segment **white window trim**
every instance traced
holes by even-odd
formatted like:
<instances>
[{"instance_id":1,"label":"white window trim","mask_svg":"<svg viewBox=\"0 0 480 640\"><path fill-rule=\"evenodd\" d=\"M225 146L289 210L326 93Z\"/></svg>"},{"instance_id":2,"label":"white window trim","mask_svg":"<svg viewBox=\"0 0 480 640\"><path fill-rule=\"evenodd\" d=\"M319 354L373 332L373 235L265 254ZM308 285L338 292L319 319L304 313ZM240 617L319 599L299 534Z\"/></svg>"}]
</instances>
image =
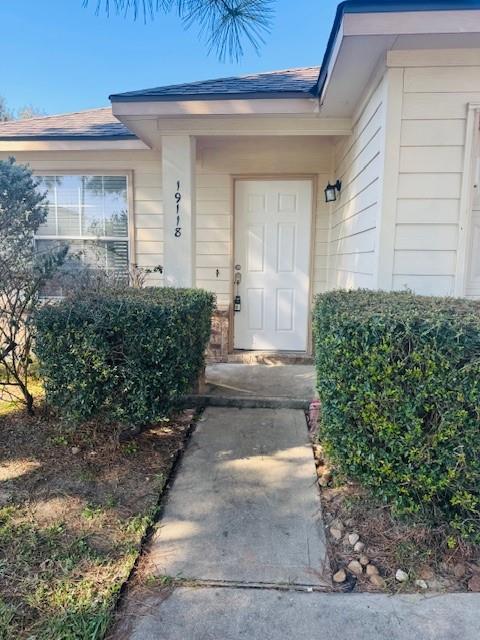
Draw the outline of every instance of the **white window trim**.
<instances>
[{"instance_id":1,"label":"white window trim","mask_svg":"<svg viewBox=\"0 0 480 640\"><path fill-rule=\"evenodd\" d=\"M99 169L95 170L89 169L88 170L60 168L56 170L43 170L39 169L33 172L36 177L49 176L73 176L77 175L94 176L121 176L126 177L127 189L127 236L121 238L117 236L103 236L99 237L91 236L79 236L67 235L69 236L46 235L36 236L35 240L66 240L107 241L117 241L126 240L128 244L128 253L129 269L136 264L136 254L135 245L136 241L135 234L134 189L133 170L109 170Z\"/></svg>"},{"instance_id":2,"label":"white window trim","mask_svg":"<svg viewBox=\"0 0 480 640\"><path fill-rule=\"evenodd\" d=\"M480 142L480 103L468 103L467 114L465 144L460 206L459 227L459 236L457 248L457 255L454 296L462 297L466 295L467 277L469 269L471 224L472 216L475 176L476 157Z\"/></svg>"}]
</instances>

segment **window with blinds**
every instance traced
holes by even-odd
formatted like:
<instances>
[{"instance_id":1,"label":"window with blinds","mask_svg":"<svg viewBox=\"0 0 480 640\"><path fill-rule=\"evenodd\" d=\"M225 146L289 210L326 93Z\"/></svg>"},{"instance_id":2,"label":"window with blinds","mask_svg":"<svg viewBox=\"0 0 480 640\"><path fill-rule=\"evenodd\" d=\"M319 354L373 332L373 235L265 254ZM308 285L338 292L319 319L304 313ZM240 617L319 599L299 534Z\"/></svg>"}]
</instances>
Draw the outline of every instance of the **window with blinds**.
<instances>
[{"instance_id":1,"label":"window with blinds","mask_svg":"<svg viewBox=\"0 0 480 640\"><path fill-rule=\"evenodd\" d=\"M52 176L40 176L39 190L46 193L48 204L48 215L44 224L40 226L36 235L36 244L38 251L46 251L54 245L67 244L70 248L69 254L91 267L104 269L111 272L128 273L128 200L126 176L56 175Z\"/></svg>"}]
</instances>

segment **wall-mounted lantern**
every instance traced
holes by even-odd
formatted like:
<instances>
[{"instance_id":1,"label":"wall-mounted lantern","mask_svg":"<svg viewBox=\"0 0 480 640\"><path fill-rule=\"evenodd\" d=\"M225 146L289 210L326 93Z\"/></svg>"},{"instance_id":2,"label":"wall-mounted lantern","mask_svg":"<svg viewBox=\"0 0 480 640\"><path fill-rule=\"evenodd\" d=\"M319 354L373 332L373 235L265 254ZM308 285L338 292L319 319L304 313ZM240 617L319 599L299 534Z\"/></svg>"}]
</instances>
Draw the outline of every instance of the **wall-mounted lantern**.
<instances>
[{"instance_id":1,"label":"wall-mounted lantern","mask_svg":"<svg viewBox=\"0 0 480 640\"><path fill-rule=\"evenodd\" d=\"M341 181L337 179L337 181L331 186L330 181L324 191L325 195L325 202L329 203L336 201L337 197L337 192L340 193L342 184Z\"/></svg>"}]
</instances>

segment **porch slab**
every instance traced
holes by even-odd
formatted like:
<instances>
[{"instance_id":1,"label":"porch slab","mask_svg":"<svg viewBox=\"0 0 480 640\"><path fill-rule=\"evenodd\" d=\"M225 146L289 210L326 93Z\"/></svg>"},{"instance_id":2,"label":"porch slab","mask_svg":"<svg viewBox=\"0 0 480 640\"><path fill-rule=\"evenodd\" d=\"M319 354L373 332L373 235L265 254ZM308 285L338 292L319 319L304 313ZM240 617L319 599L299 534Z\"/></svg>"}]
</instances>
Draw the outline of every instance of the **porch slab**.
<instances>
[{"instance_id":1,"label":"porch slab","mask_svg":"<svg viewBox=\"0 0 480 640\"><path fill-rule=\"evenodd\" d=\"M315 396L315 373L313 365L289 364L250 364L223 363L206 366L206 395L227 397L234 396L248 398L286 398L299 400L309 403Z\"/></svg>"},{"instance_id":2,"label":"porch slab","mask_svg":"<svg viewBox=\"0 0 480 640\"><path fill-rule=\"evenodd\" d=\"M477 640L480 626L480 594L448 594L426 597L419 595L394 596L379 594L329 594L237 588L178 588L163 597L154 595L139 602L129 621L114 638L134 640L236 640L243 638L250 640L289 640L293 638L351 638L357 640L471 640Z\"/></svg>"},{"instance_id":3,"label":"porch slab","mask_svg":"<svg viewBox=\"0 0 480 640\"><path fill-rule=\"evenodd\" d=\"M193 435L166 504L149 552L149 563L152 574L201 581L219 581L231 583L306 585L322 587L329 585L325 542L314 462L303 411L261 409L207 408Z\"/></svg>"}]
</instances>

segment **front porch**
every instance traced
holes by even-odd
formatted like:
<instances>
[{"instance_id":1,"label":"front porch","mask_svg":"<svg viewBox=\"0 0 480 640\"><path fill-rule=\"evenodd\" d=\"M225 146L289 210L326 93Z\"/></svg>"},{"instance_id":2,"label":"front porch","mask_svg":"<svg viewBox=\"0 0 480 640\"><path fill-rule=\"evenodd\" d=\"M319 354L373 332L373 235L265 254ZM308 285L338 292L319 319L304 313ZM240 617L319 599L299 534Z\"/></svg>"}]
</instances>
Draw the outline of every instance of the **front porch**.
<instances>
[{"instance_id":1,"label":"front porch","mask_svg":"<svg viewBox=\"0 0 480 640\"><path fill-rule=\"evenodd\" d=\"M328 268L330 208L324 201L324 187L335 178L332 173L335 145L339 138L333 135L303 136L180 136L162 137L160 148L162 155L163 249L164 283L170 286L192 286L206 289L216 294L218 309L213 322L210 360L225 362L248 357L248 352L293 352L291 356L308 357L312 351L310 312L313 297L328 288ZM271 205L269 211L256 210L248 213L247 197L272 202L284 198L283 209ZM136 243L138 262L142 267L143 250L148 240L148 231ZM300 208L289 211L290 202L303 199ZM257 189L259 196L246 192L245 188ZM238 309L234 310L234 296L239 296ZM239 202L239 188L244 191ZM150 255L148 261L160 258Z\"/></svg>"},{"instance_id":2,"label":"front porch","mask_svg":"<svg viewBox=\"0 0 480 640\"><path fill-rule=\"evenodd\" d=\"M334 181L335 148L341 138L351 133L351 118L320 117L318 99L308 90L318 78L318 68L308 68L264 75L272 82L281 81L281 92L271 96L271 87L263 93L246 92L240 100L238 94L204 94L189 86L115 95L111 96L113 114L151 149L161 154L162 221L164 282L167 286L203 288L216 293L218 310L214 323L210 355L213 360L226 361L237 350L311 353L310 312L313 296L327 288L329 215L323 192L329 182ZM148 242L148 233L140 232L142 240L136 242L137 262L142 267L143 242ZM261 74L251 82L261 84Z\"/></svg>"}]
</instances>

